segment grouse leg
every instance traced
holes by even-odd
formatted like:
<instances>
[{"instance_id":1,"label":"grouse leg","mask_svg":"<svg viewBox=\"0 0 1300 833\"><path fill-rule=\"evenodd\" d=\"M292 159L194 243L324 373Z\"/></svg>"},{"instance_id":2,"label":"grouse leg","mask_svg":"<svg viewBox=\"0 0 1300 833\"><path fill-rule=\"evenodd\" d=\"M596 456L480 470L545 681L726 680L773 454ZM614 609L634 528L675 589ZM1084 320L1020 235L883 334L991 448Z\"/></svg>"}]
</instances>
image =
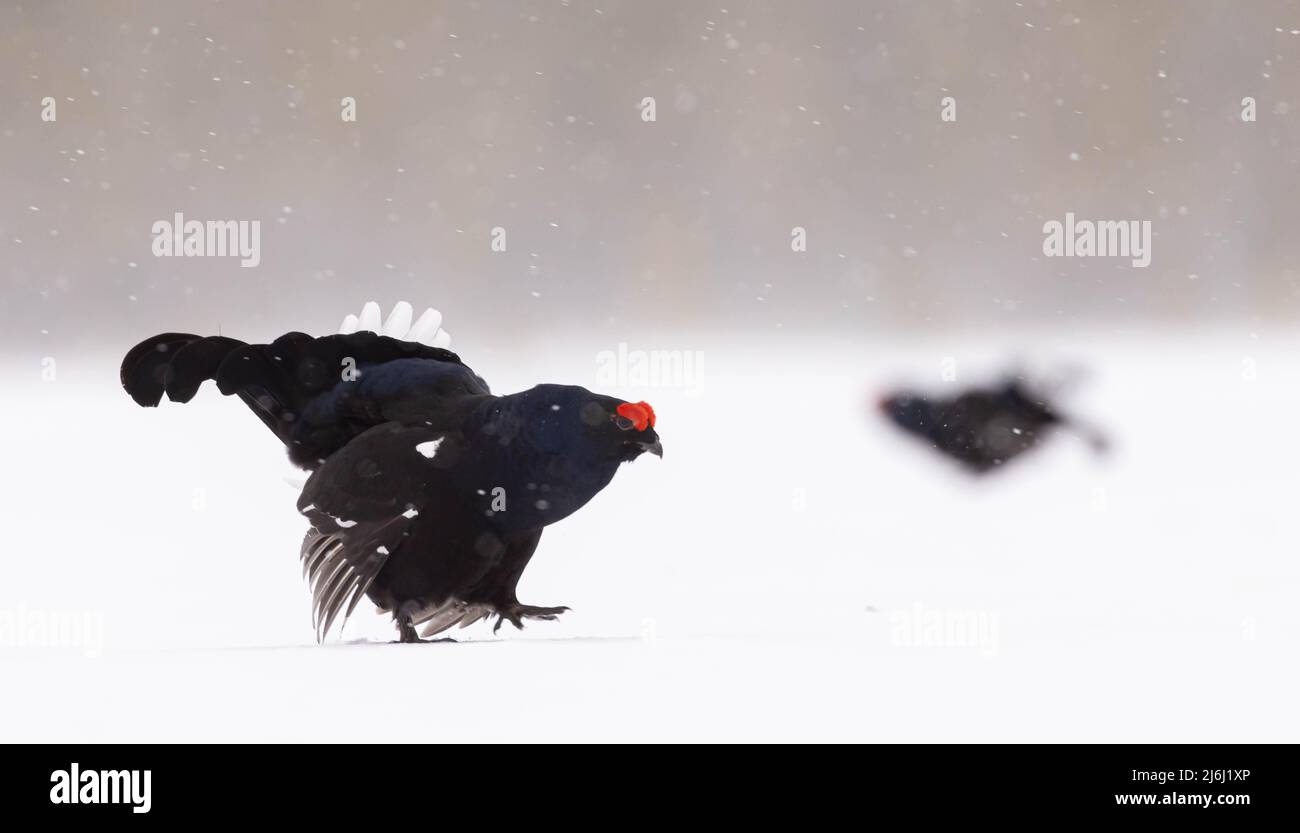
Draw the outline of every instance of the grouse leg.
<instances>
[{"instance_id":1,"label":"grouse leg","mask_svg":"<svg viewBox=\"0 0 1300 833\"><path fill-rule=\"evenodd\" d=\"M395 623L398 629L399 635L398 643L418 643L449 642L454 643L458 640L448 637L433 639L422 639L412 622L413 612L402 607L394 615Z\"/></svg>"},{"instance_id":2,"label":"grouse leg","mask_svg":"<svg viewBox=\"0 0 1300 833\"><path fill-rule=\"evenodd\" d=\"M426 641L421 639L413 623L414 618L419 606L409 601L398 607L394 613L394 618L399 634L399 643L420 643Z\"/></svg>"},{"instance_id":3,"label":"grouse leg","mask_svg":"<svg viewBox=\"0 0 1300 833\"><path fill-rule=\"evenodd\" d=\"M422 641L413 625L411 623L409 617L405 617L397 621L397 626L399 633L399 643L417 643Z\"/></svg>"}]
</instances>

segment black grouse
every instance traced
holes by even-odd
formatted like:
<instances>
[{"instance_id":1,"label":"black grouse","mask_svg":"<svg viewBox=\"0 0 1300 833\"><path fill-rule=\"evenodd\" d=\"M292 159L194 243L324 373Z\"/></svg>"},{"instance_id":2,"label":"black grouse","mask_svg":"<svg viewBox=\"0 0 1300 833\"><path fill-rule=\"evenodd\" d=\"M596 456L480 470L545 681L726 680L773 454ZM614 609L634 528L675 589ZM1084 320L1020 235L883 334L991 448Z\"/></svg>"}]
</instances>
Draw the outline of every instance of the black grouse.
<instances>
[{"instance_id":1,"label":"black grouse","mask_svg":"<svg viewBox=\"0 0 1300 833\"><path fill-rule=\"evenodd\" d=\"M985 474L1038 445L1053 429L1069 425L1086 433L1095 450L1103 450L1107 443L1101 435L1065 417L1044 396L1033 393L1016 377L998 386L968 389L953 397L929 397L905 390L891 394L880 400L880 408L891 421L909 433L926 441L935 449L959 461L972 473Z\"/></svg>"},{"instance_id":2,"label":"black grouse","mask_svg":"<svg viewBox=\"0 0 1300 833\"><path fill-rule=\"evenodd\" d=\"M590 392L582 387L547 384L499 397L453 352L362 330L319 338L293 331L268 344L247 344L232 338L170 333L150 337L128 352L121 367L121 384L140 406L155 407L164 395L176 402L189 402L204 381L213 379L222 394L238 396L286 446L291 462L311 472L297 504L311 524L299 553L313 596L314 623L319 642L336 621L344 622L364 596L393 616L402 642L411 642L492 616L521 628L523 619L552 619L569 608L526 606L516 599L516 586L546 527L577 511L609 483L620 465L648 452L663 456L652 407Z\"/></svg>"}]
</instances>

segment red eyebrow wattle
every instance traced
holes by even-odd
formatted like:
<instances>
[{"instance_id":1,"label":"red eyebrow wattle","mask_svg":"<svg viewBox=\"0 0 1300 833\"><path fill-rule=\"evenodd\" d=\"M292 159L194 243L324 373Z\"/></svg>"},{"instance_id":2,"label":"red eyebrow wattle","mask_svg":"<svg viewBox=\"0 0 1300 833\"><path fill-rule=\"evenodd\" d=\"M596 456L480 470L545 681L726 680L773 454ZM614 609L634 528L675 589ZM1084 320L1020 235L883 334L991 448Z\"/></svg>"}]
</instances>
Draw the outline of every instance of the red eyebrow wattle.
<instances>
[{"instance_id":1,"label":"red eyebrow wattle","mask_svg":"<svg viewBox=\"0 0 1300 833\"><path fill-rule=\"evenodd\" d=\"M631 420L637 431L644 431L648 427L653 427L655 423L655 413L649 404L643 401L638 403L621 403L616 410L617 414Z\"/></svg>"}]
</instances>

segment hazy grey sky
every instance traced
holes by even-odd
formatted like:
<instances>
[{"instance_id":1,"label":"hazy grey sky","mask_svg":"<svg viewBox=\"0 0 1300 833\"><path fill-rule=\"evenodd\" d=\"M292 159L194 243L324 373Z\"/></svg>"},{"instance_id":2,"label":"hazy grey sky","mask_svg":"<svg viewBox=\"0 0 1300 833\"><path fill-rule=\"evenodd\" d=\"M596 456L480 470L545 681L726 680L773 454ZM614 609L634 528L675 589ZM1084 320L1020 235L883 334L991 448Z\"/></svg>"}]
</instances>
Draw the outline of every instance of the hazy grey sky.
<instances>
[{"instance_id":1,"label":"hazy grey sky","mask_svg":"<svg viewBox=\"0 0 1300 833\"><path fill-rule=\"evenodd\" d=\"M620 334L694 329L805 332L1163 320L1181 323L1292 320L1300 311L1297 227L1300 84L1300 6L1293 2L627 2L37 2L0 4L0 340L118 345L166 328L264 338L290 328L325 330L367 298L441 306L452 329L507 334L574 326ZM1126 259L1044 258L1042 224L1072 211L1081 218L1152 221L1152 266L1136 270ZM180 211L189 219L260 220L261 265L242 269L234 258L155 258L151 225ZM807 252L790 251L793 226L807 228ZM507 251L491 251L490 230L507 229ZM956 99L956 122L940 120L942 97ZM1257 99L1257 121L1242 121L1242 97ZM342 97L356 98L356 122L341 119ZM642 121L643 97L656 98L656 121ZM45 97L56 99L57 120L41 120Z\"/></svg>"}]
</instances>

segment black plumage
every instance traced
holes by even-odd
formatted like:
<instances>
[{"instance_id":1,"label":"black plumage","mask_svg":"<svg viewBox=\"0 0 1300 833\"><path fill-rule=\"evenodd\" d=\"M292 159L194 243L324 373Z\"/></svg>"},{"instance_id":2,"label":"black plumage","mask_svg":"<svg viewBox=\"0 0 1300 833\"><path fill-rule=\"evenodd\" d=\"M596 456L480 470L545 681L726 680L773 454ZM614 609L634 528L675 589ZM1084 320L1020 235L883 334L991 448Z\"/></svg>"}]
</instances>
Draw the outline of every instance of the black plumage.
<instances>
[{"instance_id":1,"label":"black plumage","mask_svg":"<svg viewBox=\"0 0 1300 833\"><path fill-rule=\"evenodd\" d=\"M291 461L311 472L297 506L312 524L299 553L311 588L318 640L350 615L364 596L393 615L402 642L428 636L493 615L520 628L526 618L552 619L568 608L522 605L516 597L516 584L539 542L543 528L573 513L609 484L618 467L647 451L662 456L652 408L570 386L541 385L513 395L498 396L451 351L365 332L316 338L289 332L268 345L169 332L146 340L128 352L121 369L122 387L142 406L156 406L163 396L186 403L209 378L223 394L238 396L286 446Z\"/></svg>"},{"instance_id":2,"label":"black plumage","mask_svg":"<svg viewBox=\"0 0 1300 833\"><path fill-rule=\"evenodd\" d=\"M1077 423L1065 417L1044 395L1033 392L1018 377L992 387L967 389L953 397L932 397L909 391L894 392L880 401L880 409L897 426L923 440L942 453L957 460L972 473L985 474L1037 446L1055 429L1069 425L1080 428ZM1089 440L1099 451L1106 445L1099 434L1089 431Z\"/></svg>"}]
</instances>

